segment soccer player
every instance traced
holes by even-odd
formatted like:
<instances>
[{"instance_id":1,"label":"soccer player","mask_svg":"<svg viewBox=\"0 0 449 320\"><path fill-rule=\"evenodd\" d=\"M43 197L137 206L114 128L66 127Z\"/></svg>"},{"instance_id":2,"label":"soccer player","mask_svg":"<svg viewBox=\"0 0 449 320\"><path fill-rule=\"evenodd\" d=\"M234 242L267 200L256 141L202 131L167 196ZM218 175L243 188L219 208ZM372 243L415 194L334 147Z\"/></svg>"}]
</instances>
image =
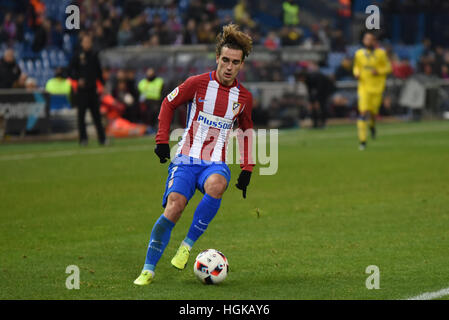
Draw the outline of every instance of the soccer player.
<instances>
[{"instance_id":1,"label":"soccer player","mask_svg":"<svg viewBox=\"0 0 449 320\"><path fill-rule=\"evenodd\" d=\"M382 102L382 98L385 87L387 75L392 71L391 65L386 53L383 49L377 47L377 40L374 33L368 32L364 34L363 41L364 47L356 51L354 59L353 73L358 82L358 102L359 118L357 122L358 134L360 145L359 149L362 150L366 149L367 132L368 126L371 132L371 136L374 140L376 136L376 117Z\"/></svg>"},{"instance_id":2,"label":"soccer player","mask_svg":"<svg viewBox=\"0 0 449 320\"><path fill-rule=\"evenodd\" d=\"M230 181L230 170L225 162L227 145L234 121L238 122L238 135L241 159L240 166L242 170L237 181L236 187L241 190L245 199L253 167L251 155L251 132L253 125L251 117L252 103L252 95L236 78L252 48L252 40L248 35L238 30L236 25L230 24L223 27L222 33L217 37L216 48L216 59L217 67L215 71L190 77L163 99L159 116L159 127L156 137L156 144L155 152L163 164L170 158L169 131L175 109L188 102L188 111L187 122L183 136L179 143L176 155L169 165L165 191L162 201L164 211L153 226L144 266L140 276L133 282L138 285L149 285L154 277L155 268L169 241L172 230L195 191L200 190L204 195L196 208L190 228L171 262L174 267L182 270L186 266L192 246L205 231L219 209L222 197Z\"/></svg>"}]
</instances>

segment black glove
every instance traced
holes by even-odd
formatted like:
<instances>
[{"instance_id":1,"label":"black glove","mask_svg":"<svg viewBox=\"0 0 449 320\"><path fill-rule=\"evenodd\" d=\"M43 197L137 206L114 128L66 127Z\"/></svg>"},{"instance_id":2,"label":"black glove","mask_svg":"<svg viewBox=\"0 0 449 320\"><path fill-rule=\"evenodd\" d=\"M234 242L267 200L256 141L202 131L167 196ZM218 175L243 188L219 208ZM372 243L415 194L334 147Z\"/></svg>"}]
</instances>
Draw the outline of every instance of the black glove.
<instances>
[{"instance_id":1,"label":"black glove","mask_svg":"<svg viewBox=\"0 0 449 320\"><path fill-rule=\"evenodd\" d=\"M242 170L237 181L236 187L241 190L243 191L243 198L246 198L246 194L247 186L249 185L252 172L251 171L243 170Z\"/></svg>"},{"instance_id":2,"label":"black glove","mask_svg":"<svg viewBox=\"0 0 449 320\"><path fill-rule=\"evenodd\" d=\"M157 144L154 150L154 151L156 154L160 159L160 163L164 163L167 162L167 159L170 159L170 151L169 144Z\"/></svg>"}]
</instances>

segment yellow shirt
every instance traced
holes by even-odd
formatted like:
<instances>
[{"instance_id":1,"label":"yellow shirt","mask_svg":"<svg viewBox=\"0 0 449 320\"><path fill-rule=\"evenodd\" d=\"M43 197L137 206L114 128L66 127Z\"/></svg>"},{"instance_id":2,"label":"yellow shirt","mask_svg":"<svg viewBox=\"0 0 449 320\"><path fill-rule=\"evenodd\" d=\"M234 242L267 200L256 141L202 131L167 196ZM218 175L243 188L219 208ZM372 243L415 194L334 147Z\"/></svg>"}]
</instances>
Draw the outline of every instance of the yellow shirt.
<instances>
[{"instance_id":1,"label":"yellow shirt","mask_svg":"<svg viewBox=\"0 0 449 320\"><path fill-rule=\"evenodd\" d=\"M381 94L385 88L387 75L392 71L391 65L385 50L377 48L372 51L363 48L356 51L354 58L354 63L353 72L354 76L359 77L358 84L358 91ZM372 74L373 70L377 71L377 75Z\"/></svg>"},{"instance_id":2,"label":"yellow shirt","mask_svg":"<svg viewBox=\"0 0 449 320\"><path fill-rule=\"evenodd\" d=\"M55 95L69 95L71 90L71 85L69 80L64 78L52 78L47 81L45 88L48 93Z\"/></svg>"},{"instance_id":3,"label":"yellow shirt","mask_svg":"<svg viewBox=\"0 0 449 320\"><path fill-rule=\"evenodd\" d=\"M292 4L288 2L284 2L283 4L284 16L284 24L287 25L292 25L294 26L299 24L299 6L296 4Z\"/></svg>"},{"instance_id":4,"label":"yellow shirt","mask_svg":"<svg viewBox=\"0 0 449 320\"><path fill-rule=\"evenodd\" d=\"M144 95L146 99L153 100L160 100L161 98L161 94L164 82L163 78L157 77L156 78L151 81L150 81L145 78L140 81L138 85L138 89L141 95Z\"/></svg>"}]
</instances>

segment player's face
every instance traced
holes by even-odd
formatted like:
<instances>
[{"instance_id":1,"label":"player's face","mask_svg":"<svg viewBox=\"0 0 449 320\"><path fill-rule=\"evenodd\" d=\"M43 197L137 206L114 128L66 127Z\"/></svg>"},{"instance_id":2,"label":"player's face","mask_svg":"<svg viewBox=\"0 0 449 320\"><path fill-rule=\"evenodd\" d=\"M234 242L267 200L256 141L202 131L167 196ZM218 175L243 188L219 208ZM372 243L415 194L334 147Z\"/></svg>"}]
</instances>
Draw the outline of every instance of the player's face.
<instances>
[{"instance_id":1,"label":"player's face","mask_svg":"<svg viewBox=\"0 0 449 320\"><path fill-rule=\"evenodd\" d=\"M242 61L243 54L242 50L236 49L232 49L227 47L223 47L220 56L217 56L216 63L217 61L217 76L219 81L223 84L228 86L232 84L240 71L244 64L243 59Z\"/></svg>"},{"instance_id":2,"label":"player's face","mask_svg":"<svg viewBox=\"0 0 449 320\"><path fill-rule=\"evenodd\" d=\"M82 47L85 51L89 51L92 47L92 39L89 37L84 37L82 40L81 47L82 45Z\"/></svg>"},{"instance_id":3,"label":"player's face","mask_svg":"<svg viewBox=\"0 0 449 320\"><path fill-rule=\"evenodd\" d=\"M363 43L365 47L369 48L373 48L375 45L376 40L374 36L371 34L368 33L364 35L363 39Z\"/></svg>"}]
</instances>

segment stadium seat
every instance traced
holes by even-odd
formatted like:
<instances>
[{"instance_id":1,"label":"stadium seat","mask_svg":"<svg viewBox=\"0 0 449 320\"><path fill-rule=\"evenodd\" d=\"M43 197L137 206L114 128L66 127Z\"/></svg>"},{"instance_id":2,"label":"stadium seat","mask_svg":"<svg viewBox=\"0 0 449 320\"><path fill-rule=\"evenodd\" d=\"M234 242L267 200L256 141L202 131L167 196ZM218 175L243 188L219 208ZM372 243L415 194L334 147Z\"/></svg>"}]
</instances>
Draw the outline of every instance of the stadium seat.
<instances>
[{"instance_id":1,"label":"stadium seat","mask_svg":"<svg viewBox=\"0 0 449 320\"><path fill-rule=\"evenodd\" d=\"M334 52L330 52L328 56L328 64L329 68L331 68L336 69L341 63L341 62L346 55L345 53Z\"/></svg>"},{"instance_id":2,"label":"stadium seat","mask_svg":"<svg viewBox=\"0 0 449 320\"><path fill-rule=\"evenodd\" d=\"M346 48L346 54L351 57L353 57L356 51L360 48L362 47L359 45L348 45Z\"/></svg>"}]
</instances>

